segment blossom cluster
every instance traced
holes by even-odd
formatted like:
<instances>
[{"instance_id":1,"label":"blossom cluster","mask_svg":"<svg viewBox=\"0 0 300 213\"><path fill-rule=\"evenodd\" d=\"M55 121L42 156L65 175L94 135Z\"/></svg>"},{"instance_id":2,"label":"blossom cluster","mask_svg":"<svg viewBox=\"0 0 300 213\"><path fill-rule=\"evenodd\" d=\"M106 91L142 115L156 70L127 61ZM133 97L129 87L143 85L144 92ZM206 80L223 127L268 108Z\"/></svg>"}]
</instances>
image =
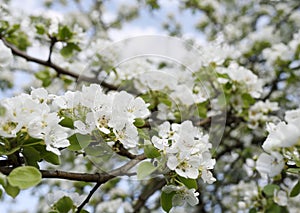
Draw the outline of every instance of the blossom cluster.
<instances>
[{"instance_id":1,"label":"blossom cluster","mask_svg":"<svg viewBox=\"0 0 300 213\"><path fill-rule=\"evenodd\" d=\"M257 160L256 165L256 169L260 172L262 176L266 176L273 177L280 174L285 164L285 160L288 160L288 164L295 164L294 158L299 158L299 151L291 149L284 151L283 156L279 151L283 148L291 148L300 142L300 131L299 127L300 117L300 108L294 110L286 111L285 118L286 122L282 121L277 124L271 123L267 124L267 130L269 134L262 146L264 150L269 153L262 153Z\"/></svg>"},{"instance_id":2,"label":"blossom cluster","mask_svg":"<svg viewBox=\"0 0 300 213\"><path fill-rule=\"evenodd\" d=\"M0 121L0 136L7 138L16 138L19 132L26 132L30 137L44 140L48 150L60 156L59 148L68 147L70 144L68 139L73 133L92 134L93 130L98 130L109 138L115 141L119 140L126 148L131 148L136 147L138 140L138 134L137 129L134 124L136 118L146 118L150 113L145 102L140 98L136 98L124 91L105 94L99 85L93 84L89 86L83 86L82 91L68 92L61 96L53 95L49 94L44 88L33 89L31 94L22 94L12 98L8 98L1 101L1 106L4 112ZM64 118L70 118L74 123L74 129L62 126L60 123Z\"/></svg>"},{"instance_id":3,"label":"blossom cluster","mask_svg":"<svg viewBox=\"0 0 300 213\"><path fill-rule=\"evenodd\" d=\"M208 135L203 133L196 127L194 127L191 121L185 121L181 124L170 124L169 122L165 122L159 126L158 136L152 136L152 142L156 148L160 150L167 158L167 166L170 170L174 170L177 174L183 177L188 178L196 179L199 175L201 171L201 177L203 181L208 183L212 183L216 180L212 174L209 170L214 168L215 163L215 159L213 159L209 151L212 146L208 139Z\"/></svg>"},{"instance_id":4,"label":"blossom cluster","mask_svg":"<svg viewBox=\"0 0 300 213\"><path fill-rule=\"evenodd\" d=\"M294 110L286 111L285 116L285 121L287 122L282 121L277 124L271 123L269 123L267 127L267 132L268 130L269 134L266 140L263 145L263 149L268 152L269 152L276 149L277 148L290 147L295 145L299 142L300 138L300 130L299 126L300 118L300 110L299 108Z\"/></svg>"},{"instance_id":5,"label":"blossom cluster","mask_svg":"<svg viewBox=\"0 0 300 213\"><path fill-rule=\"evenodd\" d=\"M277 118L268 116L268 113L279 110L278 103L276 102L271 102L268 100L264 101L266 102L260 101L257 102L249 108L249 112L248 114L249 118L249 122L248 127L252 129L256 129L258 126L261 121L263 123L272 121L276 119Z\"/></svg>"},{"instance_id":6,"label":"blossom cluster","mask_svg":"<svg viewBox=\"0 0 300 213\"><path fill-rule=\"evenodd\" d=\"M138 97L136 98L132 95L124 91L105 94L100 86L96 84L93 84L89 86L83 86L82 91L68 92L64 95L56 98L54 102L60 109L62 114L66 116L70 116L74 122L75 132L83 134L92 134L94 130L98 129L104 137L106 136L113 141L119 141L123 144L125 148L133 148L137 146L138 140L138 132L136 127L134 124L136 118L144 119L150 115L150 111L148 109L148 104L146 104L142 98Z\"/></svg>"},{"instance_id":7,"label":"blossom cluster","mask_svg":"<svg viewBox=\"0 0 300 213\"><path fill-rule=\"evenodd\" d=\"M172 199L172 205L175 206L180 206L184 205L185 201L190 205L193 206L197 205L199 202L198 198L196 197L200 194L194 189L195 188L189 189L185 186L177 186L171 185L167 185L162 188L162 191L168 194L174 192L176 193Z\"/></svg>"},{"instance_id":8,"label":"blossom cluster","mask_svg":"<svg viewBox=\"0 0 300 213\"><path fill-rule=\"evenodd\" d=\"M4 112L1 116L0 125L0 136L6 138L13 138L17 137L18 133L21 132L26 133L33 138L42 139L47 146L47 150L52 152L58 155L60 154L59 148L67 147L70 144L67 138L73 133L69 128L64 127L59 124L62 119L58 116L57 112L52 111L51 107L47 104L47 100L51 98L51 95L48 96L48 94L46 90L42 88L38 89L33 89L30 95L28 94L21 94L12 98L8 98L1 101L1 107Z\"/></svg>"},{"instance_id":9,"label":"blossom cluster","mask_svg":"<svg viewBox=\"0 0 300 213\"><path fill-rule=\"evenodd\" d=\"M251 208L253 204L253 200L254 202L258 197L258 188L257 184L253 181L248 182L242 181L241 181L236 185L230 185L230 187L228 191L230 195L231 196L225 196L222 201L227 208L234 212L244 211Z\"/></svg>"},{"instance_id":10,"label":"blossom cluster","mask_svg":"<svg viewBox=\"0 0 300 213\"><path fill-rule=\"evenodd\" d=\"M233 91L238 90L243 93L248 93L254 98L259 98L262 92L262 83L258 76L256 75L251 71L250 70L238 65L237 63L233 62L227 67L218 67L216 70L218 73L227 75L230 78L219 77L218 80L220 83L225 84L229 82L233 84Z\"/></svg>"}]
</instances>

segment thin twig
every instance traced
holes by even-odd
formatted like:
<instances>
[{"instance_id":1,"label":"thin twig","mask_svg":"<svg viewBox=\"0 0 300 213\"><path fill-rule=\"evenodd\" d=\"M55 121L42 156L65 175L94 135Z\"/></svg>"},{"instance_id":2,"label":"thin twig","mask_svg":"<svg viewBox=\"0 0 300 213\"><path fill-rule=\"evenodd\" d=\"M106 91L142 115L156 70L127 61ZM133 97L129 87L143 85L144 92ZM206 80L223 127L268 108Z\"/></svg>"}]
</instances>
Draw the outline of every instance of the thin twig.
<instances>
[{"instance_id":1,"label":"thin twig","mask_svg":"<svg viewBox=\"0 0 300 213\"><path fill-rule=\"evenodd\" d=\"M109 172L108 173L109 175L116 176L121 176L131 174L127 172L141 161L147 158L145 156L143 153L142 155L138 155L135 159L133 159L127 163L120 167L116 169Z\"/></svg>"},{"instance_id":2,"label":"thin twig","mask_svg":"<svg viewBox=\"0 0 300 213\"><path fill-rule=\"evenodd\" d=\"M47 60L50 64L51 62L51 58L53 51L53 49L57 41L56 37L53 37L49 35L50 40L51 42L50 41L49 51L48 60Z\"/></svg>"},{"instance_id":3,"label":"thin twig","mask_svg":"<svg viewBox=\"0 0 300 213\"><path fill-rule=\"evenodd\" d=\"M92 189L86 198L80 205L77 209L76 213L80 213L80 212L83 208L85 205L89 203L89 201L93 195L101 185L103 183L99 182L92 188Z\"/></svg>"},{"instance_id":4,"label":"thin twig","mask_svg":"<svg viewBox=\"0 0 300 213\"><path fill-rule=\"evenodd\" d=\"M34 62L38 64L46 66L51 68L55 70L58 74L58 75L62 74L67 75L74 78L78 81L84 81L92 83L97 83L108 89L113 90L117 90L117 87L115 86L99 80L95 77L94 78L85 76L75 73L72 72L57 65L53 63L49 59L45 61L29 55L26 53L20 50L8 42L3 38L0 38L7 47L11 49L12 53L17 56L21 57L27 60L27 61ZM50 54L49 55L51 58Z\"/></svg>"},{"instance_id":5,"label":"thin twig","mask_svg":"<svg viewBox=\"0 0 300 213\"><path fill-rule=\"evenodd\" d=\"M134 213L140 212L140 209L144 206L146 202L156 191L160 189L166 184L166 180L165 179L157 178L156 179L150 180L150 182L145 186L143 191L140 195L137 201L134 205L133 207L134 211Z\"/></svg>"}]
</instances>

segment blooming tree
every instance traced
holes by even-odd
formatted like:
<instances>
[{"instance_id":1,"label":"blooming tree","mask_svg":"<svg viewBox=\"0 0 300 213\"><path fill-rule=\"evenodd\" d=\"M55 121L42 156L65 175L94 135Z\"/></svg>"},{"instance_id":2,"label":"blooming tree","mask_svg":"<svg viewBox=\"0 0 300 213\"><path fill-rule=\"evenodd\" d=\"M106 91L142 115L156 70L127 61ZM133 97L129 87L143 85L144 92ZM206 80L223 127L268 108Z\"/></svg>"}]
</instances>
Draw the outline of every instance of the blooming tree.
<instances>
[{"instance_id":1,"label":"blooming tree","mask_svg":"<svg viewBox=\"0 0 300 213\"><path fill-rule=\"evenodd\" d=\"M16 8L13 1L3 1L0 6L0 88L2 92L0 103L0 193L2 201L8 196L17 199L21 190L30 188L39 200L38 212L175 212L298 212L300 196L300 107L300 3L296 1L255 0L203 1L192 0L174 1L169 6L166 1L148 0L128 1L116 4L108 1L63 1L47 0L41 9L26 12ZM144 13L160 16L163 36L141 36L113 43L112 37L130 22L141 18ZM180 19L189 15L194 25Z\"/></svg>"}]
</instances>

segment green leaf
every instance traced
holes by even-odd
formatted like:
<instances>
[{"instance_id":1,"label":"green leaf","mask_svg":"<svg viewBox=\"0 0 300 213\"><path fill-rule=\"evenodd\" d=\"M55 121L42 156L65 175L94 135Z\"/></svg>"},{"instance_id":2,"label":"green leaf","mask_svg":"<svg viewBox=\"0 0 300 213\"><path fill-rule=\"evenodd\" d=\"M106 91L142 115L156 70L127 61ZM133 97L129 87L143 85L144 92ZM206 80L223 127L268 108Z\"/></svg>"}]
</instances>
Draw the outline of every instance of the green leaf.
<instances>
[{"instance_id":1,"label":"green leaf","mask_svg":"<svg viewBox=\"0 0 300 213\"><path fill-rule=\"evenodd\" d=\"M11 149L8 149L4 146L0 144L0 155L10 155L14 153L19 150L20 150L21 147L19 146L15 147Z\"/></svg>"},{"instance_id":2,"label":"green leaf","mask_svg":"<svg viewBox=\"0 0 300 213\"><path fill-rule=\"evenodd\" d=\"M58 34L57 36L59 40L66 41L72 38L73 34L73 33L69 28L68 26L60 26L59 29Z\"/></svg>"},{"instance_id":3,"label":"green leaf","mask_svg":"<svg viewBox=\"0 0 300 213\"><path fill-rule=\"evenodd\" d=\"M3 187L8 195L9 195L13 198L14 198L19 194L20 190L20 188L13 186L7 182L8 183L4 186Z\"/></svg>"},{"instance_id":4,"label":"green leaf","mask_svg":"<svg viewBox=\"0 0 300 213\"><path fill-rule=\"evenodd\" d=\"M13 170L12 171L8 176L7 179L10 185L11 184L13 186L18 187L21 189L26 189L36 185L41 182L42 176L40 172L37 168L30 166L24 166L22 167L18 167Z\"/></svg>"},{"instance_id":5,"label":"green leaf","mask_svg":"<svg viewBox=\"0 0 300 213\"><path fill-rule=\"evenodd\" d=\"M159 104L160 103L162 103L169 107L173 106L172 105L172 101L170 100L166 97L158 97Z\"/></svg>"},{"instance_id":6,"label":"green leaf","mask_svg":"<svg viewBox=\"0 0 300 213\"><path fill-rule=\"evenodd\" d=\"M269 208L265 210L265 213L288 213L287 209L284 207L278 205L274 203L269 207Z\"/></svg>"},{"instance_id":7,"label":"green leaf","mask_svg":"<svg viewBox=\"0 0 300 213\"><path fill-rule=\"evenodd\" d=\"M68 138L69 142L70 142L70 146L68 148L69 150L74 151L78 151L86 148L91 142L91 136L87 135L84 135L77 133Z\"/></svg>"},{"instance_id":8,"label":"green leaf","mask_svg":"<svg viewBox=\"0 0 300 213\"><path fill-rule=\"evenodd\" d=\"M35 75L36 78L42 81L42 86L44 87L48 87L51 83L52 81L52 77L50 72L48 71L50 70L41 70L43 71L36 72Z\"/></svg>"},{"instance_id":9,"label":"green leaf","mask_svg":"<svg viewBox=\"0 0 300 213\"><path fill-rule=\"evenodd\" d=\"M55 165L60 165L61 163L60 161L60 157L55 154L54 153L47 150L46 149L46 145L42 144L37 144L33 147L38 151L39 151L41 159L43 159L48 162Z\"/></svg>"},{"instance_id":10,"label":"green leaf","mask_svg":"<svg viewBox=\"0 0 300 213\"><path fill-rule=\"evenodd\" d=\"M291 173L298 174L300 173L300 168L289 168L288 167L287 172Z\"/></svg>"},{"instance_id":11,"label":"green leaf","mask_svg":"<svg viewBox=\"0 0 300 213\"><path fill-rule=\"evenodd\" d=\"M50 72L48 70L44 70L42 71L37 72L33 75L35 75L35 77L41 80L43 80L43 79L51 77Z\"/></svg>"},{"instance_id":12,"label":"green leaf","mask_svg":"<svg viewBox=\"0 0 300 213\"><path fill-rule=\"evenodd\" d=\"M31 138L26 139L23 144L22 147L32 146L40 144L40 145L44 144L44 141L42 139L38 139L30 137Z\"/></svg>"},{"instance_id":13,"label":"green leaf","mask_svg":"<svg viewBox=\"0 0 300 213\"><path fill-rule=\"evenodd\" d=\"M60 157L53 153L54 152L47 151L42 153L41 154L42 158L46 161L54 165L59 165L61 164Z\"/></svg>"},{"instance_id":14,"label":"green leaf","mask_svg":"<svg viewBox=\"0 0 300 213\"><path fill-rule=\"evenodd\" d=\"M25 161L26 165L33 166L37 168L39 168L39 166L37 162L41 159L39 151L38 151L32 147L24 147L22 151L22 153L24 156Z\"/></svg>"},{"instance_id":15,"label":"green leaf","mask_svg":"<svg viewBox=\"0 0 300 213\"><path fill-rule=\"evenodd\" d=\"M35 26L37 34L42 35L45 33L45 29L44 25L40 24L39 24Z\"/></svg>"},{"instance_id":16,"label":"green leaf","mask_svg":"<svg viewBox=\"0 0 300 213\"><path fill-rule=\"evenodd\" d=\"M0 33L6 31L9 27L9 22L8 21L0 20Z\"/></svg>"},{"instance_id":17,"label":"green leaf","mask_svg":"<svg viewBox=\"0 0 300 213\"><path fill-rule=\"evenodd\" d=\"M5 116L6 112L6 108L0 105L0 116Z\"/></svg>"},{"instance_id":18,"label":"green leaf","mask_svg":"<svg viewBox=\"0 0 300 213\"><path fill-rule=\"evenodd\" d=\"M75 52L73 51L79 51L81 50L79 46L77 44L73 43L67 43L67 45L63 47L60 51L61 55L65 57L69 57L73 55L72 54Z\"/></svg>"},{"instance_id":19,"label":"green leaf","mask_svg":"<svg viewBox=\"0 0 300 213\"><path fill-rule=\"evenodd\" d=\"M145 161L146 162L142 162L138 165L137 172L137 176L138 180L141 180L145 178L155 171L158 168L154 166L151 162Z\"/></svg>"},{"instance_id":20,"label":"green leaf","mask_svg":"<svg viewBox=\"0 0 300 213\"><path fill-rule=\"evenodd\" d=\"M256 208L251 208L249 211L249 213L257 213L257 212Z\"/></svg>"},{"instance_id":21,"label":"green leaf","mask_svg":"<svg viewBox=\"0 0 300 213\"><path fill-rule=\"evenodd\" d=\"M146 157L149 158L156 158L160 156L161 155L160 153L153 145L149 144L147 145L145 145L144 148L144 152Z\"/></svg>"},{"instance_id":22,"label":"green leaf","mask_svg":"<svg viewBox=\"0 0 300 213\"><path fill-rule=\"evenodd\" d=\"M21 50L23 51L27 51L26 50L31 44L28 38L27 34L22 31L20 31L18 30L17 32L12 35L11 35L7 37L6 36L7 41L11 43Z\"/></svg>"},{"instance_id":23,"label":"green leaf","mask_svg":"<svg viewBox=\"0 0 300 213\"><path fill-rule=\"evenodd\" d=\"M243 95L242 93L242 101L243 99L244 106L248 108L249 106L254 104L255 103L255 99L249 94L248 93L244 93Z\"/></svg>"},{"instance_id":24,"label":"green leaf","mask_svg":"<svg viewBox=\"0 0 300 213\"><path fill-rule=\"evenodd\" d=\"M145 124L145 120L140 118L136 118L134 122L134 125L137 127L143 127Z\"/></svg>"},{"instance_id":25,"label":"green leaf","mask_svg":"<svg viewBox=\"0 0 300 213\"><path fill-rule=\"evenodd\" d=\"M149 130L143 129L137 129L138 131L139 137L143 139L150 140Z\"/></svg>"},{"instance_id":26,"label":"green leaf","mask_svg":"<svg viewBox=\"0 0 300 213\"><path fill-rule=\"evenodd\" d=\"M0 185L5 186L7 181L6 178L8 177L0 172Z\"/></svg>"},{"instance_id":27,"label":"green leaf","mask_svg":"<svg viewBox=\"0 0 300 213\"><path fill-rule=\"evenodd\" d=\"M55 205L56 209L60 212L58 213L67 213L71 210L73 206L73 202L71 198L66 196L62 197Z\"/></svg>"},{"instance_id":28,"label":"green leaf","mask_svg":"<svg viewBox=\"0 0 300 213\"><path fill-rule=\"evenodd\" d=\"M290 197L294 197L298 195L300 192L300 181L298 181L298 182L293 188L290 193Z\"/></svg>"},{"instance_id":29,"label":"green leaf","mask_svg":"<svg viewBox=\"0 0 300 213\"><path fill-rule=\"evenodd\" d=\"M164 193L166 192L162 191L160 200L162 208L164 211L169 212L171 210L172 206L172 200L174 196L177 193L173 192L169 193Z\"/></svg>"},{"instance_id":30,"label":"green leaf","mask_svg":"<svg viewBox=\"0 0 300 213\"><path fill-rule=\"evenodd\" d=\"M198 114L201 118L205 118L207 114L207 108L208 110L207 103L208 102L202 102L204 103L200 103L197 105L198 107L197 106L198 110Z\"/></svg>"},{"instance_id":31,"label":"green leaf","mask_svg":"<svg viewBox=\"0 0 300 213\"><path fill-rule=\"evenodd\" d=\"M263 191L266 195L271 197L274 196L274 192L275 190L279 190L281 188L277 185L273 184L270 184L266 185L263 189Z\"/></svg>"},{"instance_id":32,"label":"green leaf","mask_svg":"<svg viewBox=\"0 0 300 213\"><path fill-rule=\"evenodd\" d=\"M63 117L65 118L58 123L61 125L61 126L69 128L74 129L74 123L72 119L68 117Z\"/></svg>"},{"instance_id":33,"label":"green leaf","mask_svg":"<svg viewBox=\"0 0 300 213\"><path fill-rule=\"evenodd\" d=\"M179 181L185 185L188 189L192 189L193 188L197 190L198 189L198 185L196 179L190 179L179 176L177 177Z\"/></svg>"}]
</instances>

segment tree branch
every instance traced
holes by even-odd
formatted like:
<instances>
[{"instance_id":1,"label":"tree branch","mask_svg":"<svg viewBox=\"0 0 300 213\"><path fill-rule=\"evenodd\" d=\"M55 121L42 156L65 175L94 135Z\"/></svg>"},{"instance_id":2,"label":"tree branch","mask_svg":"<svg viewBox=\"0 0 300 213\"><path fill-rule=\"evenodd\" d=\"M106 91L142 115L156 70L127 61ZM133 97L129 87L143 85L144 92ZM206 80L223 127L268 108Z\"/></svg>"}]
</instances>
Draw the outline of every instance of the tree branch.
<instances>
[{"instance_id":1,"label":"tree branch","mask_svg":"<svg viewBox=\"0 0 300 213\"><path fill-rule=\"evenodd\" d=\"M113 145L112 149L118 154L118 155L126 157L130 159L134 159L137 158L137 155L135 155L129 152L123 145L123 144L118 141Z\"/></svg>"},{"instance_id":2,"label":"tree branch","mask_svg":"<svg viewBox=\"0 0 300 213\"><path fill-rule=\"evenodd\" d=\"M95 183L101 182L103 183L117 176L130 175L132 175L132 173L128 173L128 170L135 166L138 163L146 158L144 154L140 154L142 155L137 155L135 159L130 160L129 162L118 168L107 173L107 172L91 174L87 173L83 173L69 172L57 170L52 171L48 170L40 170L41 174L42 174L42 178L49 178L49 179L53 178L71 180L76 181L93 182L97 182ZM10 173L14 168L12 167L0 167L0 172L4 174L5 175L9 175ZM10 162L2 161L1 161L1 164L5 165Z\"/></svg>"},{"instance_id":3,"label":"tree branch","mask_svg":"<svg viewBox=\"0 0 300 213\"><path fill-rule=\"evenodd\" d=\"M94 78L89 77L80 75L81 74L74 73L55 64L50 61L52 60L42 60L35 57L33 57L22 51L17 48L8 42L3 38L0 38L7 47L10 48L13 54L22 58L26 59L27 61L34 62L38 64L46 66L51 68L55 70L58 74L58 75L62 74L67 75L76 79L76 81L84 81L92 83L97 83L108 89L113 90L117 90L117 87L113 85L107 83L103 81L99 81L96 77ZM49 57L51 57L50 54Z\"/></svg>"},{"instance_id":4,"label":"tree branch","mask_svg":"<svg viewBox=\"0 0 300 213\"><path fill-rule=\"evenodd\" d=\"M93 195L101 185L103 183L99 182L92 188L92 189L86 198L80 205L77 209L76 213L80 213L80 212L83 208L85 205L89 203L89 201Z\"/></svg>"},{"instance_id":5,"label":"tree branch","mask_svg":"<svg viewBox=\"0 0 300 213\"><path fill-rule=\"evenodd\" d=\"M130 160L129 162L118 168L107 173L110 175L117 176L119 176L128 175L128 171L141 161L147 158L146 157L144 154L140 154L142 155L138 155L135 159Z\"/></svg>"},{"instance_id":6,"label":"tree branch","mask_svg":"<svg viewBox=\"0 0 300 213\"><path fill-rule=\"evenodd\" d=\"M56 170L52 171L48 170L40 170L41 174L42 174L42 178L49 178L49 179L53 178L69 180L77 181L92 182L101 182L103 183L111 179L116 176L113 176L106 173L98 173L92 174L86 173L82 173L68 172ZM0 172L4 174L5 175L9 175L10 173L14 168L8 167L0 167Z\"/></svg>"},{"instance_id":7,"label":"tree branch","mask_svg":"<svg viewBox=\"0 0 300 213\"><path fill-rule=\"evenodd\" d=\"M145 187L143 191L140 195L137 201L134 205L133 207L134 211L134 213L136 213L140 212L140 209L144 206L146 202L156 191L160 189L166 184L166 179L156 178L151 180L150 181Z\"/></svg>"}]
</instances>

